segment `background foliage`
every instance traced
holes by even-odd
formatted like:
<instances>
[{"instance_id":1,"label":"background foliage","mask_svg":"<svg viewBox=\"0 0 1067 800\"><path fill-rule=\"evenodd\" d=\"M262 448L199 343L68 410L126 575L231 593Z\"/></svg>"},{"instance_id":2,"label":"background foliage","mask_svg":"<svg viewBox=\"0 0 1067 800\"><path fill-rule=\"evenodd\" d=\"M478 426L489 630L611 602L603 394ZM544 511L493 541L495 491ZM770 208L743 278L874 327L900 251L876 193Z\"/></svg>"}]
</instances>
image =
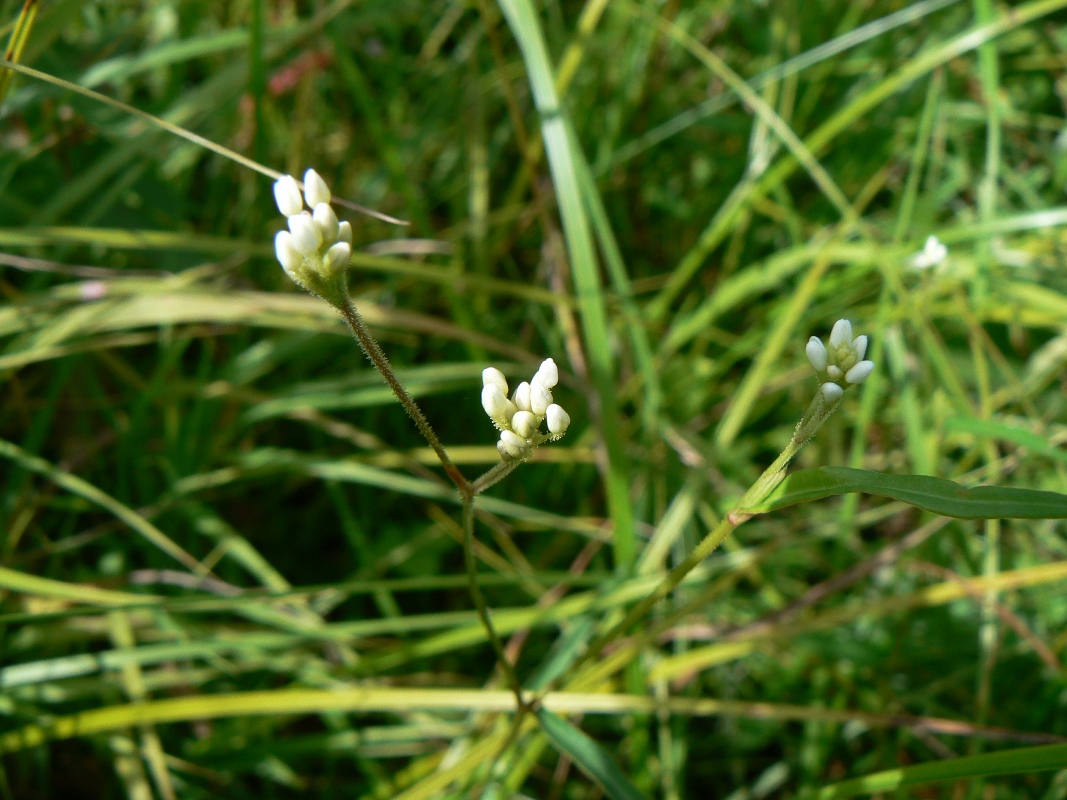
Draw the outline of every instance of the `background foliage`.
<instances>
[{"instance_id":1,"label":"background foliage","mask_svg":"<svg viewBox=\"0 0 1067 800\"><path fill-rule=\"evenodd\" d=\"M403 228L357 215L352 289L366 318L461 467L472 477L497 462L493 429L478 406L481 368L493 363L519 381L549 354L561 365L560 400L575 418L569 434L478 501L484 589L520 675L532 685L641 595L709 529L781 450L816 387L801 346L844 315L870 336L878 370L797 458L798 466L845 466L1064 492L1067 328L1064 2L743 2L289 2L55 2L42 3L21 62L132 105L287 173L315 166L339 196L410 220ZM596 797L602 788L551 745L567 730L529 726L504 748L512 706L464 585L457 504L433 457L328 307L298 293L275 263L270 239L281 223L264 176L93 99L19 75L0 107L0 457L0 635L2 798ZM954 521L876 497L852 496L793 506L751 521L663 604L597 677L552 708L601 743L639 792L656 797L794 798L845 777L1067 737L1063 522ZM1067 775L1023 766L1008 775L925 788L928 797L1065 798ZM930 233L949 245L949 260L929 271L907 266ZM84 712L57 740L35 746L25 727ZM5 39L22 3L0 2ZM122 711L144 700L166 701L133 718ZM735 73L756 93L739 103ZM559 170L565 148L585 155Z\"/></svg>"}]
</instances>

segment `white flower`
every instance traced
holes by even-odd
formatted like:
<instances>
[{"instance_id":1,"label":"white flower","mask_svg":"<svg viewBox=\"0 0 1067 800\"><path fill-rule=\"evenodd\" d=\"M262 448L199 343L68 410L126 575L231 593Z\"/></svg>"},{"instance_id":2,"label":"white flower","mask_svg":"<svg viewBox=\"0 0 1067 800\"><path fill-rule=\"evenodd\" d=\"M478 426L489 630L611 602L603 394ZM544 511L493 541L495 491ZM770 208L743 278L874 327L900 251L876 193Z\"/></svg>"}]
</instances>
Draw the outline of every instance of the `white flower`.
<instances>
[{"instance_id":1,"label":"white flower","mask_svg":"<svg viewBox=\"0 0 1067 800\"><path fill-rule=\"evenodd\" d=\"M339 225L338 240L351 245L353 240L351 224L347 221L342 221Z\"/></svg>"},{"instance_id":2,"label":"white flower","mask_svg":"<svg viewBox=\"0 0 1067 800\"><path fill-rule=\"evenodd\" d=\"M814 336L811 336L805 348L806 354L809 360L816 372L820 372L826 369L828 361L828 355L826 347L821 340Z\"/></svg>"},{"instance_id":3,"label":"white flower","mask_svg":"<svg viewBox=\"0 0 1067 800\"><path fill-rule=\"evenodd\" d=\"M298 184L292 176L286 175L274 183L274 195L280 212L287 217L300 213L303 209L303 201Z\"/></svg>"},{"instance_id":4,"label":"white flower","mask_svg":"<svg viewBox=\"0 0 1067 800\"><path fill-rule=\"evenodd\" d=\"M303 257L294 244L292 234L288 231L284 230L278 232L275 239L276 256L286 272L292 275L298 267L302 265L303 261Z\"/></svg>"},{"instance_id":5,"label":"white flower","mask_svg":"<svg viewBox=\"0 0 1067 800\"><path fill-rule=\"evenodd\" d=\"M875 365L872 361L864 360L868 344L868 338L865 334L852 339L852 325L847 319L841 319L836 322L829 337L828 346L816 337L811 337L805 347L805 354L822 382L822 391L827 400L836 401L846 387L863 383L872 373Z\"/></svg>"},{"instance_id":6,"label":"white flower","mask_svg":"<svg viewBox=\"0 0 1067 800\"><path fill-rule=\"evenodd\" d=\"M326 268L329 272L335 274L344 271L348 267L351 256L351 246L344 242L337 242L326 251L323 261Z\"/></svg>"},{"instance_id":7,"label":"white flower","mask_svg":"<svg viewBox=\"0 0 1067 800\"><path fill-rule=\"evenodd\" d=\"M482 407L501 433L496 447L505 461L526 460L535 448L543 442L562 438L570 423L570 418L566 411L553 401L551 390L558 382L558 369L552 359L546 359L530 381L518 383L509 400L507 380L498 369L490 367L483 370ZM547 423L548 433L541 432L541 423Z\"/></svg>"},{"instance_id":8,"label":"white flower","mask_svg":"<svg viewBox=\"0 0 1067 800\"><path fill-rule=\"evenodd\" d=\"M331 199L331 193L327 185L321 176L313 169L308 169L305 174L304 179L304 184L305 188L304 193L308 206L314 208L321 203L329 203Z\"/></svg>"},{"instance_id":9,"label":"white flower","mask_svg":"<svg viewBox=\"0 0 1067 800\"><path fill-rule=\"evenodd\" d=\"M548 406L546 413L546 420L549 431L557 438L562 436L566 431L570 423L570 417L565 410L557 404L552 404Z\"/></svg>"},{"instance_id":10,"label":"white flower","mask_svg":"<svg viewBox=\"0 0 1067 800\"><path fill-rule=\"evenodd\" d=\"M519 410L515 413L511 421L511 429L520 436L527 440L534 435L538 421L536 417L532 412Z\"/></svg>"},{"instance_id":11,"label":"white flower","mask_svg":"<svg viewBox=\"0 0 1067 800\"><path fill-rule=\"evenodd\" d=\"M944 261L948 254L947 247L934 235L930 235L926 241L923 250L916 254L910 259L909 263L912 269L921 270L936 266Z\"/></svg>"},{"instance_id":12,"label":"white flower","mask_svg":"<svg viewBox=\"0 0 1067 800\"><path fill-rule=\"evenodd\" d=\"M821 385L822 394L829 402L834 402L840 399L843 395L843 388L836 383L828 382Z\"/></svg>"},{"instance_id":13,"label":"white flower","mask_svg":"<svg viewBox=\"0 0 1067 800\"><path fill-rule=\"evenodd\" d=\"M530 383L524 381L517 386L512 396L512 400L519 410L530 411L531 407L530 399L531 395L531 387Z\"/></svg>"},{"instance_id":14,"label":"white flower","mask_svg":"<svg viewBox=\"0 0 1067 800\"><path fill-rule=\"evenodd\" d=\"M305 256L315 256L323 242L321 230L314 222L311 216L307 214L297 214L289 217L288 222L294 244L297 250Z\"/></svg>"},{"instance_id":15,"label":"white flower","mask_svg":"<svg viewBox=\"0 0 1067 800\"><path fill-rule=\"evenodd\" d=\"M320 229L324 241L335 242L339 241L339 222L336 215L328 203L320 203L315 206L312 216L315 222Z\"/></svg>"},{"instance_id":16,"label":"white flower","mask_svg":"<svg viewBox=\"0 0 1067 800\"><path fill-rule=\"evenodd\" d=\"M874 368L873 362L869 361L861 361L855 365L846 373L845 378L846 382L853 384L859 384L866 380L872 373Z\"/></svg>"},{"instance_id":17,"label":"white flower","mask_svg":"<svg viewBox=\"0 0 1067 800\"><path fill-rule=\"evenodd\" d=\"M284 270L296 283L336 304L348 297L343 278L352 257L352 228L349 222L340 222L330 204L331 192L322 177L313 169L308 169L304 177L305 188L302 198L298 183L291 175L285 175L274 183L274 195L279 210L286 216L289 230L280 232L275 238L276 255ZM313 211L304 210L305 201Z\"/></svg>"},{"instance_id":18,"label":"white flower","mask_svg":"<svg viewBox=\"0 0 1067 800\"><path fill-rule=\"evenodd\" d=\"M508 385L505 377L501 371L493 367L488 367L482 372L483 382L483 386L488 386L495 383L500 389L502 394L506 396L508 392Z\"/></svg>"}]
</instances>

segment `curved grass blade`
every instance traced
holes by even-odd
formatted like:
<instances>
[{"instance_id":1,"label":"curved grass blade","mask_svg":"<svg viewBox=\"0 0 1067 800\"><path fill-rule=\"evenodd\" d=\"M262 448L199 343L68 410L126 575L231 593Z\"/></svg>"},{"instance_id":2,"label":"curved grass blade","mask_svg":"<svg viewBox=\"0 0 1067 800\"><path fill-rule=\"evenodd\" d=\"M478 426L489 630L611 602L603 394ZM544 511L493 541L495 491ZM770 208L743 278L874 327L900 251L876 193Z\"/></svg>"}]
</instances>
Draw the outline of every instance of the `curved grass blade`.
<instances>
[{"instance_id":1,"label":"curved grass blade","mask_svg":"<svg viewBox=\"0 0 1067 800\"><path fill-rule=\"evenodd\" d=\"M836 800L868 793L890 791L902 788L961 779L1016 774L1028 774L1039 771L1059 770L1067 767L1067 744L1058 744L1018 749L942 761L876 773L825 787L814 796L815 800Z\"/></svg>"},{"instance_id":2,"label":"curved grass blade","mask_svg":"<svg viewBox=\"0 0 1067 800\"><path fill-rule=\"evenodd\" d=\"M921 475L893 475L863 470L837 467L824 467L795 472L788 476L763 503L747 512L763 513L799 503L847 493L861 492L891 498L945 516L962 519L1067 519L1067 495L1046 491L994 486L981 486L969 489L949 480Z\"/></svg>"},{"instance_id":3,"label":"curved grass blade","mask_svg":"<svg viewBox=\"0 0 1067 800\"><path fill-rule=\"evenodd\" d=\"M561 752L569 757L585 772L602 786L606 794L613 800L646 800L626 777L616 763L604 748L572 724L542 707L537 713L537 717L543 729L553 743Z\"/></svg>"},{"instance_id":4,"label":"curved grass blade","mask_svg":"<svg viewBox=\"0 0 1067 800\"><path fill-rule=\"evenodd\" d=\"M972 417L957 416L946 420L945 429L946 433L966 433L978 436L1012 443L1028 450L1067 463L1067 449L1052 442L1046 438L1023 428L994 421L983 420Z\"/></svg>"}]
</instances>

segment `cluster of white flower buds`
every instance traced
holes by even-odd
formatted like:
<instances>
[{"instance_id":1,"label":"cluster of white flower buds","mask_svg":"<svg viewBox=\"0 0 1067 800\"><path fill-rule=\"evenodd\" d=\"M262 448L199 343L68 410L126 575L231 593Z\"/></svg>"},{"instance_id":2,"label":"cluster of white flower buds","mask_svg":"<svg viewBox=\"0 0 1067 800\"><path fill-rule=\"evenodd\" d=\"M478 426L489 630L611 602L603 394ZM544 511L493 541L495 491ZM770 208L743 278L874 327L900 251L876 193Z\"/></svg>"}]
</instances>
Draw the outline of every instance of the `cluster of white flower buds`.
<instances>
[{"instance_id":1,"label":"cluster of white flower buds","mask_svg":"<svg viewBox=\"0 0 1067 800\"><path fill-rule=\"evenodd\" d=\"M340 222L330 205L331 193L323 178L312 168L305 173L303 197L295 179L290 175L285 175L274 184L274 194L279 211L287 217L289 230L280 231L275 238L276 255L286 273L298 284L313 291L318 283L342 275L349 265L352 251L352 227L347 221ZM311 211L304 208L304 200Z\"/></svg>"},{"instance_id":2,"label":"cluster of white flower buds","mask_svg":"<svg viewBox=\"0 0 1067 800\"><path fill-rule=\"evenodd\" d=\"M551 358L544 361L530 382L521 382L509 399L507 382L501 371L490 366L483 371L482 406L501 434L497 446L503 460L507 462L527 459L535 447L544 442L561 438L570 424L570 417L559 405L554 403L551 390L558 383L558 369ZM548 434L540 433L541 422L547 422Z\"/></svg>"},{"instance_id":3,"label":"cluster of white flower buds","mask_svg":"<svg viewBox=\"0 0 1067 800\"><path fill-rule=\"evenodd\" d=\"M810 338L805 348L807 356L822 383L821 391L827 401L834 402L839 400L848 386L861 384L870 376L874 368L874 362L864 359L868 341L867 336L861 335L853 339L851 323L847 320L841 319L836 322L830 335L828 348L819 338L814 336Z\"/></svg>"}]
</instances>

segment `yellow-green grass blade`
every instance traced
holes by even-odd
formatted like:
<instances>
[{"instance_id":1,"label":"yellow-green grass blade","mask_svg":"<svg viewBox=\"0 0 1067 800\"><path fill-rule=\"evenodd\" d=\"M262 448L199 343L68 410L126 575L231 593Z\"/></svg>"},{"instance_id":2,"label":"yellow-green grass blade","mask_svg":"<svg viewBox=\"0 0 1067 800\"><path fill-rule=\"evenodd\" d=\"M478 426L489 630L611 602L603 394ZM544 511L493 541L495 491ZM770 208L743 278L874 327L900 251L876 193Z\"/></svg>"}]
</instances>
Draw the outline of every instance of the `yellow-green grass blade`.
<instances>
[{"instance_id":1,"label":"yellow-green grass blade","mask_svg":"<svg viewBox=\"0 0 1067 800\"><path fill-rule=\"evenodd\" d=\"M888 792L956 780L1009 775L1031 775L1038 772L1064 769L1067 765L1067 744L1018 749L945 760L880 772L824 787L812 796L817 800L835 800L873 793Z\"/></svg>"},{"instance_id":2,"label":"yellow-green grass blade","mask_svg":"<svg viewBox=\"0 0 1067 800\"><path fill-rule=\"evenodd\" d=\"M609 508L613 524L613 543L617 568L624 572L629 571L637 554L633 515L629 496L630 486L628 461L620 434L620 415L616 398L615 373L611 356L612 347L603 292L586 209L582 199L573 150L577 145L567 126L565 113L560 104L545 43L536 11L528 0L501 0L500 5L522 52L538 112L563 226L585 342L585 353L597 401L600 431L607 451L608 468L605 477Z\"/></svg>"}]
</instances>

